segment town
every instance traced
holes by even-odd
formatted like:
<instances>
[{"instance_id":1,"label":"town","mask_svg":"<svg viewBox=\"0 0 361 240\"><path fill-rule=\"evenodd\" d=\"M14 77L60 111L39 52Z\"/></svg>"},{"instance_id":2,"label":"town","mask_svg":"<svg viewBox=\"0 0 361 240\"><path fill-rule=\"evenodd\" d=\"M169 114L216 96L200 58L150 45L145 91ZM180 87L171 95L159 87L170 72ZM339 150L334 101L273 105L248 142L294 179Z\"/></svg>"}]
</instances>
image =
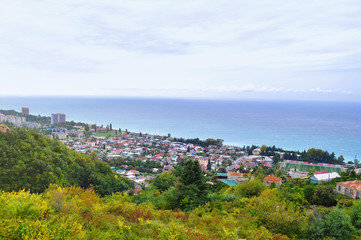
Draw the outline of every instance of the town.
<instances>
[{"instance_id":1,"label":"town","mask_svg":"<svg viewBox=\"0 0 361 240\"><path fill-rule=\"evenodd\" d=\"M166 171L172 171L178 164L182 164L187 160L197 160L201 166L204 172L214 172L218 181L230 186L241 184L254 178L257 171L262 170L264 174L264 185L274 184L279 187L286 179L308 179L312 182L317 183L325 182L340 178L343 173L352 171L356 174L361 173L361 168L357 168L359 164L350 162L341 164L327 163L297 160L301 155L295 152L283 151L274 147L259 146L247 146L239 147L222 144L222 140L208 139L204 141L197 139L190 139L174 138L170 135L162 136L113 128L111 123L105 127L92 124L67 122L65 113L54 113L49 117L33 116L29 114L29 108L22 108L22 112L0 110L0 121L6 125L0 125L0 130L6 132L9 125L36 129L39 133L52 139L57 139L74 151L84 154L93 154L100 160L108 163L117 174L128 178L135 183L135 193L148 185L158 175ZM357 181L339 182L335 191L350 197L357 198L361 197L361 182ZM342 163L342 155L338 158Z\"/></svg>"}]
</instances>

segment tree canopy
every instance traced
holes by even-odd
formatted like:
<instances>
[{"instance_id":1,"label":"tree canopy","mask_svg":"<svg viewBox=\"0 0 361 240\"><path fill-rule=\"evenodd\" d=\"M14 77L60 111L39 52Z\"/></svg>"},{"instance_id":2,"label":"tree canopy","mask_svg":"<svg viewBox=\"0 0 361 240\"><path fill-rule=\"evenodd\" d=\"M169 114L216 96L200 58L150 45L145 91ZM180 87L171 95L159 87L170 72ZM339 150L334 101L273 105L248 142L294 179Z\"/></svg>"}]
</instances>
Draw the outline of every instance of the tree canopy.
<instances>
[{"instance_id":1,"label":"tree canopy","mask_svg":"<svg viewBox=\"0 0 361 240\"><path fill-rule=\"evenodd\" d=\"M0 189L6 191L25 189L35 193L43 192L51 183L55 183L61 186L78 186L83 188L94 187L95 190L102 195L106 195L118 191L123 191L132 186L131 182L124 178L118 178L115 173L111 170L108 164L98 160L96 154L88 155L79 154L70 149L60 142L40 135L36 132L32 130L26 130L22 128L16 128L4 134L0 132Z\"/></svg>"}]
</instances>

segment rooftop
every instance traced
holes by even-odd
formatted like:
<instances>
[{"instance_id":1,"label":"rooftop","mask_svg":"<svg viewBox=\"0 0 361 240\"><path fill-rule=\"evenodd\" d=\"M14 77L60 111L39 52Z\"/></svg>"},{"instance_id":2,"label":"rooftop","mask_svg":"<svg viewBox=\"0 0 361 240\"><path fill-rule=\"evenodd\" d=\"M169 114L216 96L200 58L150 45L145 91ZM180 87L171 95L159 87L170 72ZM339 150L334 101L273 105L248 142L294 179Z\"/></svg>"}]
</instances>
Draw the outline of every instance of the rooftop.
<instances>
[{"instance_id":1,"label":"rooftop","mask_svg":"<svg viewBox=\"0 0 361 240\"><path fill-rule=\"evenodd\" d=\"M280 182L282 181L282 178L281 178L274 176L266 176L264 179L264 181L267 181Z\"/></svg>"},{"instance_id":2,"label":"rooftop","mask_svg":"<svg viewBox=\"0 0 361 240\"><path fill-rule=\"evenodd\" d=\"M343 182L338 182L337 185L339 185L354 189L359 190L361 190L361 181L357 180L353 181Z\"/></svg>"},{"instance_id":3,"label":"rooftop","mask_svg":"<svg viewBox=\"0 0 361 240\"><path fill-rule=\"evenodd\" d=\"M233 186L237 185L237 182L233 180L221 179L218 180L221 181L229 186Z\"/></svg>"},{"instance_id":4,"label":"rooftop","mask_svg":"<svg viewBox=\"0 0 361 240\"><path fill-rule=\"evenodd\" d=\"M242 177L244 175L241 173L233 172L230 172L229 174L228 172L228 176L238 177Z\"/></svg>"}]
</instances>

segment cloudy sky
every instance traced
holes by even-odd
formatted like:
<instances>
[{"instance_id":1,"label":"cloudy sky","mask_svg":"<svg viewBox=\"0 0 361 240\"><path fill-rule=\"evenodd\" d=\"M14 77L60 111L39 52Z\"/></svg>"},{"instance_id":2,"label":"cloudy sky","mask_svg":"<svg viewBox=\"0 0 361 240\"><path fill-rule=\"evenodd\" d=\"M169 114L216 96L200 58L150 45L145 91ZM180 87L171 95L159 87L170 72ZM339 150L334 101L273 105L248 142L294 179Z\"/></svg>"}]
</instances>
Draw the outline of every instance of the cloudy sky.
<instances>
[{"instance_id":1,"label":"cloudy sky","mask_svg":"<svg viewBox=\"0 0 361 240\"><path fill-rule=\"evenodd\" d=\"M307 99L361 101L361 5L359 0L352 1L346 0L309 1L299 0L286 1L282 0L173 1L61 0L0 0L0 95L26 95L135 96L234 99Z\"/></svg>"}]
</instances>

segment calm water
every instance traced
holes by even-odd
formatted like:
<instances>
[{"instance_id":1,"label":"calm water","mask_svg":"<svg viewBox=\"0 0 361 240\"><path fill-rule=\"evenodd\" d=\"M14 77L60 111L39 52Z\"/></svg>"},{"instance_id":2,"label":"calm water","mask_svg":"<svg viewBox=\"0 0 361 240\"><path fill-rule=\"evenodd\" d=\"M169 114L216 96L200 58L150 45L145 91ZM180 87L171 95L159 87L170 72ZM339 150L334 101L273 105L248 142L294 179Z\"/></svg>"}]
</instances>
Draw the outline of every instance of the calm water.
<instances>
[{"instance_id":1,"label":"calm water","mask_svg":"<svg viewBox=\"0 0 361 240\"><path fill-rule=\"evenodd\" d=\"M221 138L228 144L241 146L246 145L274 145L291 150L303 150L313 147L334 152L338 155L343 154L347 160L353 160L356 154L361 159L361 103L330 102L270 101L222 101L200 100L150 99L122 98L17 98L2 98L0 100L0 108L21 111L22 106L30 108L30 113L50 116L51 113L61 112L66 114L67 120L79 121L106 125L112 122L113 128L120 128L138 132L165 135L169 133L177 137Z\"/></svg>"}]
</instances>

